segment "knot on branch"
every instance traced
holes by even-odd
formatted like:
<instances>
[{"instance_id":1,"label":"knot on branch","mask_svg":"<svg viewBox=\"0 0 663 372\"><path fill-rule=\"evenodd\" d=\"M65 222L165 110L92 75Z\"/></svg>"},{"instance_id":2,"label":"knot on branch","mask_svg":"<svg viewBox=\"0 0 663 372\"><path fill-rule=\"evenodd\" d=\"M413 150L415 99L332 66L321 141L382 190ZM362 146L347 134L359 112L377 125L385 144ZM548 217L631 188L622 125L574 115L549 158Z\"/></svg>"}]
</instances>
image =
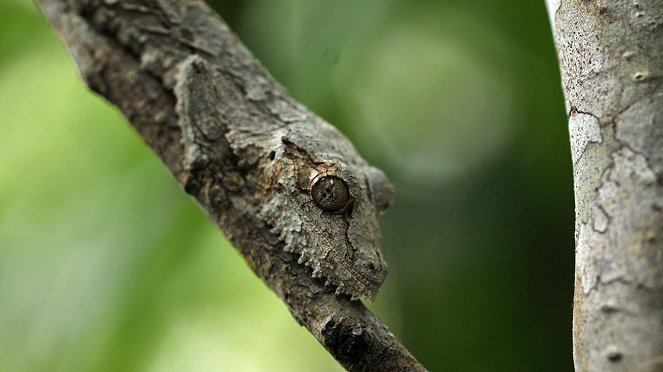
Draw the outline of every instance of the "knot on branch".
<instances>
[{"instance_id":1,"label":"knot on branch","mask_svg":"<svg viewBox=\"0 0 663 372\"><path fill-rule=\"evenodd\" d=\"M323 343L344 365L351 365L363 360L364 355L369 351L369 347L367 337L367 333L360 323L349 317L343 317L339 319L333 318L328 320L322 329Z\"/></svg>"}]
</instances>

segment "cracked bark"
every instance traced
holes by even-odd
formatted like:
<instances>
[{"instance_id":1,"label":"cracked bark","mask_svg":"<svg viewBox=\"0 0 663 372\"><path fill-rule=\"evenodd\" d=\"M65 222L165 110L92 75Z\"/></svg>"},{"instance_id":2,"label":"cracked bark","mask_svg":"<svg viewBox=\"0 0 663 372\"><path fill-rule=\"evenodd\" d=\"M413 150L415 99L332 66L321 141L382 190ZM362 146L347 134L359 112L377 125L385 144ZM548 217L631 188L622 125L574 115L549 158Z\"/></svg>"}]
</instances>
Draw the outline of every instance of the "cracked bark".
<instances>
[{"instance_id":1,"label":"cracked bark","mask_svg":"<svg viewBox=\"0 0 663 372\"><path fill-rule=\"evenodd\" d=\"M558 53L569 121L573 163L576 216L576 266L573 320L574 362L576 371L663 371L663 50L663 3L659 0L546 0Z\"/></svg>"},{"instance_id":2,"label":"cracked bark","mask_svg":"<svg viewBox=\"0 0 663 372\"><path fill-rule=\"evenodd\" d=\"M343 145L345 140L298 103L294 102L251 55L217 15L200 0L38 0L47 19L62 36L88 85L118 107L146 142L245 258L250 267L285 302L295 319L309 330L340 364L349 370L425 370L379 319L359 301L353 301L350 295L334 293L344 286L328 286L315 276L311 267L299 262L293 252L285 249L286 243L265 221L255 203L263 189L257 174L279 175L278 171L256 173L251 170L257 166L269 168L270 161L283 158L286 146L255 160L258 149L246 139L245 127L235 124L233 133L229 133L228 122L247 120L256 123L257 137L266 142L268 124L280 129L304 117L325 129L325 138ZM374 177L365 180L372 198L380 193L383 197L374 207L379 211L388 205L389 188L380 182L380 172L364 164L361 158L342 159L360 167ZM187 71L194 74L205 70L207 66L220 66L228 83L225 90L215 91L204 79L215 75L199 75L199 80L182 80L181 67L185 61L192 61ZM377 287L361 288L355 292L343 292L369 297L375 294ZM355 211L375 212L370 205L355 203ZM355 231L345 237L370 244ZM348 144L343 154L353 156L355 150ZM261 211L276 213L281 209L272 207ZM378 272L376 285L381 283L383 273ZM231 144L225 139L236 138Z\"/></svg>"}]
</instances>

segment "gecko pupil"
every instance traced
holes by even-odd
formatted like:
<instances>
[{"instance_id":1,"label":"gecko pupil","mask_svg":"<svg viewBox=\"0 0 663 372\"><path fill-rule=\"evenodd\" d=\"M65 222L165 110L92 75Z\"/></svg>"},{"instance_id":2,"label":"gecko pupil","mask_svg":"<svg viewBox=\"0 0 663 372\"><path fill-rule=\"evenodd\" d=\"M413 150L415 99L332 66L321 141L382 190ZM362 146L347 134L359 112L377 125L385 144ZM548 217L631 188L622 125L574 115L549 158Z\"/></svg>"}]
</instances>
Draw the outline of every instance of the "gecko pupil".
<instances>
[{"instance_id":1,"label":"gecko pupil","mask_svg":"<svg viewBox=\"0 0 663 372\"><path fill-rule=\"evenodd\" d=\"M316 182L313 186L311 192L313 200L317 206L326 211L336 211L344 207L347 203L350 197L350 196L347 184L341 178L334 176L325 176L316 181Z\"/></svg>"}]
</instances>

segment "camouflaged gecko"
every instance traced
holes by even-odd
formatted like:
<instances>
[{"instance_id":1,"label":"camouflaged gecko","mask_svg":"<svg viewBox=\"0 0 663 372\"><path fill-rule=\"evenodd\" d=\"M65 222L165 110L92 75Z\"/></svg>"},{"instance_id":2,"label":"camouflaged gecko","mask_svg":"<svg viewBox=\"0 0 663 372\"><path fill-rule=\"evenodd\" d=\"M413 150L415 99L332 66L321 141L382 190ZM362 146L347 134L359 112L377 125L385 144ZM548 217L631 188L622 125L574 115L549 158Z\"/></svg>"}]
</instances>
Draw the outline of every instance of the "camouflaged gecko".
<instances>
[{"instance_id":1,"label":"camouflaged gecko","mask_svg":"<svg viewBox=\"0 0 663 372\"><path fill-rule=\"evenodd\" d=\"M205 177L219 178L227 190L224 194L235 206L258 219L254 224L267 226L284 251L293 253L297 259L311 269L310 274L335 289L336 294L348 294L355 300L361 297L373 299L388 273L381 249L378 217L391 202L393 188L381 171L369 165L360 156L349 141L333 127L288 97L285 91L260 79L261 74L270 77L258 69L251 79L213 64L195 54L180 64L175 91L179 124L182 129L185 153L184 169L196 180L194 189L204 188ZM229 158L239 159L240 168L236 174L220 171ZM219 108L217 102L233 102Z\"/></svg>"}]
</instances>

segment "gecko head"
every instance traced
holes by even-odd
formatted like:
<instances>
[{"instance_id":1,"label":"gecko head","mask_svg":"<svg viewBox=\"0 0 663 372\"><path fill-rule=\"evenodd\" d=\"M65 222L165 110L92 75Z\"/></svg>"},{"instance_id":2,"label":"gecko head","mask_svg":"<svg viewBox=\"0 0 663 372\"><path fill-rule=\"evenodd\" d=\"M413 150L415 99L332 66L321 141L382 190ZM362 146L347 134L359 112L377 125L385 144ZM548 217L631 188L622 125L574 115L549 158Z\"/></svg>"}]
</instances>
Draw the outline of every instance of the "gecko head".
<instances>
[{"instance_id":1,"label":"gecko head","mask_svg":"<svg viewBox=\"0 0 663 372\"><path fill-rule=\"evenodd\" d=\"M265 172L265 192L274 199L262 210L261 215L285 243L284 251L294 253L298 258L298 262L310 268L312 277L339 294L349 295L353 299L363 298L374 299L387 274L387 268L380 244L379 216L391 203L393 188L383 173L367 164L348 140L333 127L319 120L291 123L280 140L269 147L270 152L266 159L270 172Z\"/></svg>"},{"instance_id":2,"label":"gecko head","mask_svg":"<svg viewBox=\"0 0 663 372\"><path fill-rule=\"evenodd\" d=\"M350 294L354 298L365 297L373 299L386 277L387 267L380 245L380 230L378 218L391 202L393 188L383 173L376 168L363 164L349 165L337 159L327 159L316 161L310 169L305 189L310 201L302 211L308 215L304 218L314 222L310 225L312 236L321 236L317 251L325 258L314 273L326 279L327 283L336 286L338 293Z\"/></svg>"}]
</instances>

